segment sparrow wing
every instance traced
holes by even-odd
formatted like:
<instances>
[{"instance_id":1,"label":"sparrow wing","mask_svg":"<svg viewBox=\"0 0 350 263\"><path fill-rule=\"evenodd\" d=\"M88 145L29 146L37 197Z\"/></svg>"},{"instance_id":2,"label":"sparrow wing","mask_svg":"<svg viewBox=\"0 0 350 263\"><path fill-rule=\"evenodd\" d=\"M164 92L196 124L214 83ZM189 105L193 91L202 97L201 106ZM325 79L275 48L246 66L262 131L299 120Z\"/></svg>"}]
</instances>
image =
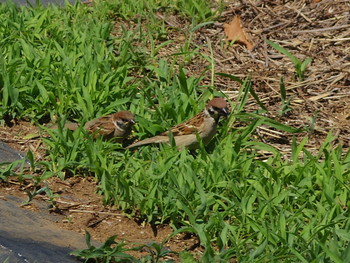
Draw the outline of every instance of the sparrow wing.
<instances>
[{"instance_id":1,"label":"sparrow wing","mask_svg":"<svg viewBox=\"0 0 350 263\"><path fill-rule=\"evenodd\" d=\"M85 124L85 128L89 133L96 134L96 136L100 135L104 137L114 136L113 135L115 128L115 126L113 122L112 123L111 115L107 115L93 120L88 122Z\"/></svg>"},{"instance_id":2,"label":"sparrow wing","mask_svg":"<svg viewBox=\"0 0 350 263\"><path fill-rule=\"evenodd\" d=\"M174 137L175 136L181 136L196 133L198 129L197 128L197 127L192 125L189 123L183 123L178 125L177 125L172 128L171 131ZM162 135L167 136L169 135L169 131L166 131L161 134Z\"/></svg>"},{"instance_id":3,"label":"sparrow wing","mask_svg":"<svg viewBox=\"0 0 350 263\"><path fill-rule=\"evenodd\" d=\"M204 119L204 115L201 113L200 113L195 116L187 121L183 123L179 124L175 126L171 129L173 136L179 136L195 134L199 132L200 130L200 128L203 123ZM160 135L168 135L168 131L164 132Z\"/></svg>"}]
</instances>

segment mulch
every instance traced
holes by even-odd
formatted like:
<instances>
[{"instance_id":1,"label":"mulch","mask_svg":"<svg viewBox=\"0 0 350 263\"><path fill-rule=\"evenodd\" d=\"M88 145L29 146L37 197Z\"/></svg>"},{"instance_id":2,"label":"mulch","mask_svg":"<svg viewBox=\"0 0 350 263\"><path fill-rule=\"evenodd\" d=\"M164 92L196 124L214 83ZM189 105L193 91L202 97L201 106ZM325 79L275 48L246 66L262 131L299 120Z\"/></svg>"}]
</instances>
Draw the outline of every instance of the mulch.
<instances>
[{"instance_id":1,"label":"mulch","mask_svg":"<svg viewBox=\"0 0 350 263\"><path fill-rule=\"evenodd\" d=\"M273 129L267 126L258 127L257 133L258 139L274 146L281 151L287 154L291 152L291 140L294 135L299 142L307 135L308 141L305 147L311 152L316 153L330 132L335 137L334 144L342 144L345 149L349 148L350 104L350 1L303 1L234 1L223 13L216 23L201 28L192 36L198 48L198 56L193 62L186 66L189 75L200 75L211 66L204 56L213 57L215 62L215 72L230 74L243 80L249 75L252 81L252 88L268 110L265 115L284 124L305 130L298 134L290 134ZM223 24L230 22L235 15L240 15L243 28L254 44L254 48L250 51L244 46L225 42L225 37ZM171 46L159 51L166 57L173 52L188 38L188 34L183 30L174 30L175 26L183 24L181 28L187 28L179 17L160 14L159 19L165 19L166 26L174 28L170 38L174 41ZM290 59L277 51L267 44L265 39L271 40L286 49L300 60L304 61L307 57L312 57L312 62L307 67L304 80L300 80L296 77L294 65ZM215 86L235 102L241 85L229 78L217 75L215 79ZM284 114L281 113L283 104L280 91L280 78L283 77L290 110ZM257 111L259 107L255 99L251 96L244 110L248 112ZM210 85L211 81L209 69L202 84Z\"/></svg>"}]
</instances>

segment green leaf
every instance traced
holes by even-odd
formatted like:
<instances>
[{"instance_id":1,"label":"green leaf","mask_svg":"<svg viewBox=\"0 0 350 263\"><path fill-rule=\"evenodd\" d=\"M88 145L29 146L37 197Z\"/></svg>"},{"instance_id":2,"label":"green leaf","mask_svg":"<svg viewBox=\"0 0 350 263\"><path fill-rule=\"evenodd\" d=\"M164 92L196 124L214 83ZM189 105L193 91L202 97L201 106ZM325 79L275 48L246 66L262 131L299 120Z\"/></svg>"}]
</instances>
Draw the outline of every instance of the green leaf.
<instances>
[{"instance_id":1,"label":"green leaf","mask_svg":"<svg viewBox=\"0 0 350 263\"><path fill-rule=\"evenodd\" d=\"M214 74L218 75L223 76L228 78L234 81L236 81L242 85L243 83L243 82L240 78L230 74L218 72Z\"/></svg>"},{"instance_id":2,"label":"green leaf","mask_svg":"<svg viewBox=\"0 0 350 263\"><path fill-rule=\"evenodd\" d=\"M285 87L284 80L283 76L281 76L280 81L280 90L282 102L286 101L286 91Z\"/></svg>"},{"instance_id":3,"label":"green leaf","mask_svg":"<svg viewBox=\"0 0 350 263\"><path fill-rule=\"evenodd\" d=\"M237 112L241 112L243 109L248 99L248 94L250 93L251 85L251 81L250 77L247 77L243 84L239 94L239 96L237 100L239 101L239 103L237 107ZM243 92L243 96L242 94Z\"/></svg>"},{"instance_id":4,"label":"green leaf","mask_svg":"<svg viewBox=\"0 0 350 263\"><path fill-rule=\"evenodd\" d=\"M199 24L194 27L193 27L191 31L194 32L201 28L206 26L209 25L214 24L214 21L207 21L209 22L204 22Z\"/></svg>"},{"instance_id":5,"label":"green leaf","mask_svg":"<svg viewBox=\"0 0 350 263\"><path fill-rule=\"evenodd\" d=\"M48 97L48 93L45 87L37 80L35 80L35 82L39 90L41 97L42 95L43 101L41 101L45 104L48 100L49 96Z\"/></svg>"},{"instance_id":6,"label":"green leaf","mask_svg":"<svg viewBox=\"0 0 350 263\"><path fill-rule=\"evenodd\" d=\"M249 90L251 94L258 104L263 110L267 112L268 110L263 103L259 98L257 94L255 92L253 88L250 88Z\"/></svg>"},{"instance_id":7,"label":"green leaf","mask_svg":"<svg viewBox=\"0 0 350 263\"><path fill-rule=\"evenodd\" d=\"M317 243L322 247L323 250L326 254L333 262L338 263L344 263L344 262L341 258L335 251L331 251L326 245L320 242Z\"/></svg>"},{"instance_id":8,"label":"green leaf","mask_svg":"<svg viewBox=\"0 0 350 263\"><path fill-rule=\"evenodd\" d=\"M301 72L304 72L305 71L307 66L312 60L312 58L307 58L307 59L303 61L300 67Z\"/></svg>"},{"instance_id":9,"label":"green leaf","mask_svg":"<svg viewBox=\"0 0 350 263\"><path fill-rule=\"evenodd\" d=\"M263 116L253 113L248 113L244 112L246 113L237 113L236 115L237 119L243 118L241 119L251 118L255 118L260 120L262 125L263 124L275 128L278 130L280 130L292 133L297 133L302 131L302 129L298 128L290 127L292 126L285 125L267 117Z\"/></svg>"},{"instance_id":10,"label":"green leaf","mask_svg":"<svg viewBox=\"0 0 350 263\"><path fill-rule=\"evenodd\" d=\"M287 50L282 47L279 45L278 44L266 39L265 41L271 46L281 53L285 55L292 61L294 65L296 65L300 64L300 61Z\"/></svg>"},{"instance_id":11,"label":"green leaf","mask_svg":"<svg viewBox=\"0 0 350 263\"><path fill-rule=\"evenodd\" d=\"M254 260L255 259L263 253L268 243L266 238L263 243L262 243L255 249L253 251L250 256L250 260Z\"/></svg>"},{"instance_id":12,"label":"green leaf","mask_svg":"<svg viewBox=\"0 0 350 263\"><path fill-rule=\"evenodd\" d=\"M341 258L343 261L344 262L350 262L350 242L348 242L348 244L346 248L343 252L341 256Z\"/></svg>"}]
</instances>

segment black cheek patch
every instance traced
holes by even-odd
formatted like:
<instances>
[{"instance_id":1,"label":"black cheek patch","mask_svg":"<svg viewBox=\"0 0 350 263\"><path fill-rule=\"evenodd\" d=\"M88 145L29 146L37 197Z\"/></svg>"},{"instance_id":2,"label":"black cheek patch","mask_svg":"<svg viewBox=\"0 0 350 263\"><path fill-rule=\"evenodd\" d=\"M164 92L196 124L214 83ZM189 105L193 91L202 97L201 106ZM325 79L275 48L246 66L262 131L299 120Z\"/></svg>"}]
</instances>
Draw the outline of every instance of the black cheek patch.
<instances>
[{"instance_id":1,"label":"black cheek patch","mask_svg":"<svg viewBox=\"0 0 350 263\"><path fill-rule=\"evenodd\" d=\"M211 108L209 108L208 111L211 115L215 113L215 110Z\"/></svg>"}]
</instances>

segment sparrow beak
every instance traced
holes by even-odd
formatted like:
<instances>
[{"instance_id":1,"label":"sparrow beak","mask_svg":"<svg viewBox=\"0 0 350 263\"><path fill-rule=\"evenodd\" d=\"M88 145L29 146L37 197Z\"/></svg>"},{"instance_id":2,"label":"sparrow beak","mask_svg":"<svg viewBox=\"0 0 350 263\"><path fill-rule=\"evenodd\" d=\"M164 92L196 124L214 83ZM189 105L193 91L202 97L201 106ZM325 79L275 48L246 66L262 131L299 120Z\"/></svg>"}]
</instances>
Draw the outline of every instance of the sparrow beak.
<instances>
[{"instance_id":1,"label":"sparrow beak","mask_svg":"<svg viewBox=\"0 0 350 263\"><path fill-rule=\"evenodd\" d=\"M134 125L136 123L132 118L129 122L129 124Z\"/></svg>"},{"instance_id":2,"label":"sparrow beak","mask_svg":"<svg viewBox=\"0 0 350 263\"><path fill-rule=\"evenodd\" d=\"M220 112L220 115L224 117L227 117L229 115L230 111L226 108L222 108Z\"/></svg>"}]
</instances>

